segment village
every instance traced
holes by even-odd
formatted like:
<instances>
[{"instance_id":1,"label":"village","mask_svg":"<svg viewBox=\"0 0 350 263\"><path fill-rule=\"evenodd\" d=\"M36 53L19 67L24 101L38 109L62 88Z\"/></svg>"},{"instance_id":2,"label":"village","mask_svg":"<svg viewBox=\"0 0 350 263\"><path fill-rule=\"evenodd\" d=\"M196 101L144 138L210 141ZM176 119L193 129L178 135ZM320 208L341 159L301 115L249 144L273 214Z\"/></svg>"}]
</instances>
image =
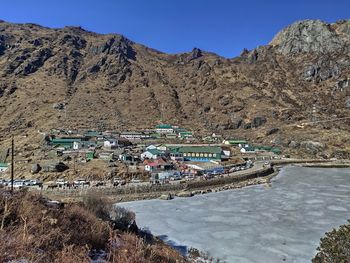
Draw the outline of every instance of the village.
<instances>
[{"instance_id":1,"label":"village","mask_svg":"<svg viewBox=\"0 0 350 263\"><path fill-rule=\"evenodd\" d=\"M127 131L119 133L111 131L75 130L54 129L46 133L41 147L45 154L46 162L30 164L30 174L37 179L15 178L14 187L38 186L68 188L89 187L93 181L95 186L108 186L120 187L127 184L173 184L193 180L209 180L213 178L220 177L253 167L255 162L259 160L268 165L271 159L281 158L281 151L278 147L259 145L253 145L244 139L225 139L221 136L214 134L204 137L198 137L191 131L175 126L167 124L161 124L152 129L140 131ZM91 166L102 162L109 168L101 179L91 175L81 177L78 167ZM0 184L10 186L10 180L1 174L9 174L10 163L2 162L0 165ZM56 175L54 179L44 183L42 179L46 172ZM73 174L74 178L67 176L67 170Z\"/></svg>"}]
</instances>

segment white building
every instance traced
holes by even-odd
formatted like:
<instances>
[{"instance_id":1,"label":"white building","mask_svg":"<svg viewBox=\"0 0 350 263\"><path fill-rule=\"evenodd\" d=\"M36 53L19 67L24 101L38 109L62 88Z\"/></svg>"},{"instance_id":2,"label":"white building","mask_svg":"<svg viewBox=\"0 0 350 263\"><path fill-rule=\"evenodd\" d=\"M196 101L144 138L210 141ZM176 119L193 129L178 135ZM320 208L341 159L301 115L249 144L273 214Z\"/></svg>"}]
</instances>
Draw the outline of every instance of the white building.
<instances>
[{"instance_id":1,"label":"white building","mask_svg":"<svg viewBox=\"0 0 350 263\"><path fill-rule=\"evenodd\" d=\"M117 147L118 146L118 142L115 140L105 140L104 143L104 147L107 148Z\"/></svg>"},{"instance_id":2,"label":"white building","mask_svg":"<svg viewBox=\"0 0 350 263\"><path fill-rule=\"evenodd\" d=\"M165 154L160 151L156 149L149 149L151 150L147 150L141 154L141 160L148 159L157 159L158 157L165 156L163 155Z\"/></svg>"},{"instance_id":3,"label":"white building","mask_svg":"<svg viewBox=\"0 0 350 263\"><path fill-rule=\"evenodd\" d=\"M130 140L145 139L149 138L151 137L147 134L146 134L139 132L124 132L120 134L120 137L123 138Z\"/></svg>"},{"instance_id":4,"label":"white building","mask_svg":"<svg viewBox=\"0 0 350 263\"><path fill-rule=\"evenodd\" d=\"M174 129L171 125L163 124L161 125L157 125L155 130L157 134L158 133L161 134L174 133Z\"/></svg>"},{"instance_id":5,"label":"white building","mask_svg":"<svg viewBox=\"0 0 350 263\"><path fill-rule=\"evenodd\" d=\"M73 148L74 150L78 150L82 148L82 143L79 141L74 141L73 144Z\"/></svg>"},{"instance_id":6,"label":"white building","mask_svg":"<svg viewBox=\"0 0 350 263\"><path fill-rule=\"evenodd\" d=\"M0 172L5 172L8 168L8 164L4 163L0 163Z\"/></svg>"}]
</instances>

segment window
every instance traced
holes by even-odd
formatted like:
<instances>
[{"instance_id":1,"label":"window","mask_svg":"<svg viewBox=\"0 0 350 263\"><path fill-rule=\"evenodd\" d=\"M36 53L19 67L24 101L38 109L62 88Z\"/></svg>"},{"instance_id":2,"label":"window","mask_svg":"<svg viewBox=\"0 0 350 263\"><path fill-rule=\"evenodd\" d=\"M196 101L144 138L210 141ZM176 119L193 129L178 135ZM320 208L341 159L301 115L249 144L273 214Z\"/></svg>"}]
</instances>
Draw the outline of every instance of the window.
<instances>
[{"instance_id":1,"label":"window","mask_svg":"<svg viewBox=\"0 0 350 263\"><path fill-rule=\"evenodd\" d=\"M213 157L216 157L216 154L214 152Z\"/></svg>"},{"instance_id":2,"label":"window","mask_svg":"<svg viewBox=\"0 0 350 263\"><path fill-rule=\"evenodd\" d=\"M199 157L199 153L196 153L196 157Z\"/></svg>"},{"instance_id":3,"label":"window","mask_svg":"<svg viewBox=\"0 0 350 263\"><path fill-rule=\"evenodd\" d=\"M184 153L183 156L186 157L187 155L187 153Z\"/></svg>"},{"instance_id":4,"label":"window","mask_svg":"<svg viewBox=\"0 0 350 263\"><path fill-rule=\"evenodd\" d=\"M205 153L204 156L207 157L208 157L208 153Z\"/></svg>"},{"instance_id":5,"label":"window","mask_svg":"<svg viewBox=\"0 0 350 263\"><path fill-rule=\"evenodd\" d=\"M200 157L203 157L205 155L202 153L200 153Z\"/></svg>"},{"instance_id":6,"label":"window","mask_svg":"<svg viewBox=\"0 0 350 263\"><path fill-rule=\"evenodd\" d=\"M212 157L212 155L213 154L209 153L209 157Z\"/></svg>"},{"instance_id":7,"label":"window","mask_svg":"<svg viewBox=\"0 0 350 263\"><path fill-rule=\"evenodd\" d=\"M192 157L195 157L195 153L192 153Z\"/></svg>"}]
</instances>

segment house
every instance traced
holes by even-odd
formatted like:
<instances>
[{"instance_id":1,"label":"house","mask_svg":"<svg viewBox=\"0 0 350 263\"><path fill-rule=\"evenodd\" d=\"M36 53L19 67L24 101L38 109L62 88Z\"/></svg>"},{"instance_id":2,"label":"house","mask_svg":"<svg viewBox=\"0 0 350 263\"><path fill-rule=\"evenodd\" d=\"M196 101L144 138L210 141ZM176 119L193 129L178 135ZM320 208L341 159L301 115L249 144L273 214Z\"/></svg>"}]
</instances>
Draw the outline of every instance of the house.
<instances>
[{"instance_id":1,"label":"house","mask_svg":"<svg viewBox=\"0 0 350 263\"><path fill-rule=\"evenodd\" d=\"M167 145L163 144L161 144L157 146L157 149L161 151L166 151L168 149Z\"/></svg>"},{"instance_id":2,"label":"house","mask_svg":"<svg viewBox=\"0 0 350 263\"><path fill-rule=\"evenodd\" d=\"M242 153L255 153L255 148L247 145L245 146L240 149L241 154Z\"/></svg>"},{"instance_id":3,"label":"house","mask_svg":"<svg viewBox=\"0 0 350 263\"><path fill-rule=\"evenodd\" d=\"M120 154L118 158L119 158L120 161L127 162L131 162L133 161L133 157L132 155L123 153L124 154Z\"/></svg>"},{"instance_id":4,"label":"house","mask_svg":"<svg viewBox=\"0 0 350 263\"><path fill-rule=\"evenodd\" d=\"M193 137L193 133L188 131L182 131L178 132L178 137L182 139L192 138Z\"/></svg>"},{"instance_id":5,"label":"house","mask_svg":"<svg viewBox=\"0 0 350 263\"><path fill-rule=\"evenodd\" d=\"M93 159L94 159L94 154L96 154L92 151L88 151L85 153L85 157L87 161L89 161Z\"/></svg>"},{"instance_id":6,"label":"house","mask_svg":"<svg viewBox=\"0 0 350 263\"><path fill-rule=\"evenodd\" d=\"M145 164L145 171L153 172L153 171L157 170L158 166L158 164L154 162L150 162L152 163Z\"/></svg>"},{"instance_id":7,"label":"house","mask_svg":"<svg viewBox=\"0 0 350 263\"><path fill-rule=\"evenodd\" d=\"M180 147L169 147L170 157L171 160L178 161L184 161L183 154L184 153L179 152Z\"/></svg>"},{"instance_id":8,"label":"house","mask_svg":"<svg viewBox=\"0 0 350 263\"><path fill-rule=\"evenodd\" d=\"M143 163L145 167L145 170L150 172L158 170L165 170L163 171L171 170L174 168L173 164L169 163L168 163L164 160L161 158L159 158L154 160L146 159L143 162Z\"/></svg>"},{"instance_id":9,"label":"house","mask_svg":"<svg viewBox=\"0 0 350 263\"><path fill-rule=\"evenodd\" d=\"M240 148L244 146L242 145L246 145L248 142L246 140L240 139L236 140L232 139L227 139L229 140L225 140L221 143L228 145L231 145L240 147Z\"/></svg>"},{"instance_id":10,"label":"house","mask_svg":"<svg viewBox=\"0 0 350 263\"><path fill-rule=\"evenodd\" d=\"M179 153L181 153L182 154L185 161L205 162L214 161L221 161L221 157L222 151L220 147L216 146L185 146L179 148Z\"/></svg>"},{"instance_id":11,"label":"house","mask_svg":"<svg viewBox=\"0 0 350 263\"><path fill-rule=\"evenodd\" d=\"M147 145L146 150L158 149L157 148L157 146L152 144L148 146Z\"/></svg>"},{"instance_id":12,"label":"house","mask_svg":"<svg viewBox=\"0 0 350 263\"><path fill-rule=\"evenodd\" d=\"M74 150L78 150L82 148L82 144L81 141L74 141L73 144L73 148Z\"/></svg>"},{"instance_id":13,"label":"house","mask_svg":"<svg viewBox=\"0 0 350 263\"><path fill-rule=\"evenodd\" d=\"M5 172L8 168L8 164L6 163L0 163L0 172Z\"/></svg>"},{"instance_id":14,"label":"house","mask_svg":"<svg viewBox=\"0 0 350 263\"><path fill-rule=\"evenodd\" d=\"M69 149L73 148L74 142L80 142L82 141L81 138L53 138L55 139L50 139L52 140L48 143L51 145L55 147L56 146L61 146L65 148L65 149Z\"/></svg>"},{"instance_id":15,"label":"house","mask_svg":"<svg viewBox=\"0 0 350 263\"><path fill-rule=\"evenodd\" d=\"M161 134L174 133L174 129L171 125L165 124L160 124L162 125L157 125L155 130L157 134L158 133Z\"/></svg>"},{"instance_id":16,"label":"house","mask_svg":"<svg viewBox=\"0 0 350 263\"><path fill-rule=\"evenodd\" d=\"M169 139L176 139L177 138L177 134L173 133L169 133L165 134L165 137Z\"/></svg>"},{"instance_id":17,"label":"house","mask_svg":"<svg viewBox=\"0 0 350 263\"><path fill-rule=\"evenodd\" d=\"M141 158L142 160L147 159L158 159L156 158L160 157L164 156L164 152L161 151L157 149L149 149L151 150L147 150L141 154Z\"/></svg>"},{"instance_id":18,"label":"house","mask_svg":"<svg viewBox=\"0 0 350 263\"><path fill-rule=\"evenodd\" d=\"M100 132L94 131L86 131L84 134L85 137L90 138L96 138L101 136L102 134Z\"/></svg>"},{"instance_id":19,"label":"house","mask_svg":"<svg viewBox=\"0 0 350 263\"><path fill-rule=\"evenodd\" d=\"M121 138L124 138L130 140L147 139L151 138L150 137L150 135L142 133L143 132L122 132L120 135Z\"/></svg>"},{"instance_id":20,"label":"house","mask_svg":"<svg viewBox=\"0 0 350 263\"><path fill-rule=\"evenodd\" d=\"M118 140L114 139L108 139L104 140L103 148L104 146L104 148L108 148L110 149L119 147L119 145Z\"/></svg>"}]
</instances>

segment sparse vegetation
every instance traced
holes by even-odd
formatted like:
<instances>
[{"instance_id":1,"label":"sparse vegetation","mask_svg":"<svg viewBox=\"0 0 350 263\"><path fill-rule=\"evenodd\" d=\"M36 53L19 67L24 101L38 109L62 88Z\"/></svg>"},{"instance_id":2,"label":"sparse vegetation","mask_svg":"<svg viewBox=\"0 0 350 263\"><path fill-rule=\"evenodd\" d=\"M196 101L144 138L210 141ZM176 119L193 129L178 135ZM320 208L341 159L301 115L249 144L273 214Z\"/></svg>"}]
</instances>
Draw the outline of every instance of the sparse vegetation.
<instances>
[{"instance_id":1,"label":"sparse vegetation","mask_svg":"<svg viewBox=\"0 0 350 263\"><path fill-rule=\"evenodd\" d=\"M118 227L124 223L129 226L135 219L134 214L124 209L114 208L112 210L119 224L111 224L111 219L107 210L112 207L105 201L96 197L86 198L82 204L68 204L63 208L39 195L22 190L12 194L4 190L0 190L0 262L9 262L22 260L26 262L90 262L91 258L96 256L100 250L106 252L100 257L107 262L188 262L179 253L155 238L146 241L139 235L129 232L130 228L126 227L122 231Z\"/></svg>"},{"instance_id":2,"label":"sparse vegetation","mask_svg":"<svg viewBox=\"0 0 350 263\"><path fill-rule=\"evenodd\" d=\"M318 252L312 261L314 263L343 263L350 262L350 219L348 223L341 226L337 230L333 229L332 231L325 234L325 237L321 238L320 246L317 248Z\"/></svg>"}]
</instances>

